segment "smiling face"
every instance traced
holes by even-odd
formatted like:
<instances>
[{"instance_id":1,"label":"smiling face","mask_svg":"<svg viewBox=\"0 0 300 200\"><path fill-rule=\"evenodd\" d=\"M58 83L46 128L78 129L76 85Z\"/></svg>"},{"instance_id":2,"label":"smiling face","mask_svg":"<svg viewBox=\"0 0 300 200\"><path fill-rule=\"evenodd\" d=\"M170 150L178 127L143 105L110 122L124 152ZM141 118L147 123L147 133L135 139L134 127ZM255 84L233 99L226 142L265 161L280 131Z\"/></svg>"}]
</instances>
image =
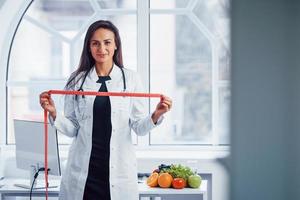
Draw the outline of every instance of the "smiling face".
<instances>
[{"instance_id":1,"label":"smiling face","mask_svg":"<svg viewBox=\"0 0 300 200\"><path fill-rule=\"evenodd\" d=\"M90 51L94 59L96 64L112 66L114 53L116 49L115 36L113 32L107 29L102 28L98 28L94 33L90 41Z\"/></svg>"}]
</instances>

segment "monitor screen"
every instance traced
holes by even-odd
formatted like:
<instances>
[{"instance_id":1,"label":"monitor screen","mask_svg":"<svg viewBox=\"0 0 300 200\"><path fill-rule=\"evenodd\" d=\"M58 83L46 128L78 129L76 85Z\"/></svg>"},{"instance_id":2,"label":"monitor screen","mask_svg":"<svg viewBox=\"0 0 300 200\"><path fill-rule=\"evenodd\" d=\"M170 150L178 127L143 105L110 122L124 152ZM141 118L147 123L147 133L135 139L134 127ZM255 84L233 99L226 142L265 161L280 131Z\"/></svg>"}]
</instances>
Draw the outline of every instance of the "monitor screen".
<instances>
[{"instance_id":1,"label":"monitor screen","mask_svg":"<svg viewBox=\"0 0 300 200\"><path fill-rule=\"evenodd\" d=\"M16 160L18 168L26 170L30 170L32 166L40 168L44 167L44 123L40 122L20 120L14 119L14 127L16 146ZM57 132L55 128L48 124L48 169L50 169L48 174L60 176L61 174L59 155L58 145Z\"/></svg>"}]
</instances>

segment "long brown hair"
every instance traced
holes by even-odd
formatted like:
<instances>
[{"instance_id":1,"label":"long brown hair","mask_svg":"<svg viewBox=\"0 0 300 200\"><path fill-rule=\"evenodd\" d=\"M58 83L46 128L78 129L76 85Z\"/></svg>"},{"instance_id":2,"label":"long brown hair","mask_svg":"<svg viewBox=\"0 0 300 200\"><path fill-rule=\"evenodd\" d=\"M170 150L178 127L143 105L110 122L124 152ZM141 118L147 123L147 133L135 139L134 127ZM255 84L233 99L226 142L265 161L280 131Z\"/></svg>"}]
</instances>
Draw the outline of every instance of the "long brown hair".
<instances>
[{"instance_id":1,"label":"long brown hair","mask_svg":"<svg viewBox=\"0 0 300 200\"><path fill-rule=\"evenodd\" d=\"M107 29L113 32L115 37L116 50L115 50L113 58L113 62L119 67L122 68L123 66L122 52L121 41L118 29L117 28L112 22L105 20L99 20L90 25L85 36L83 48L81 55L80 61L77 70L72 73L67 83L65 88L69 89L70 88L74 86L82 77L87 75L94 65L95 61L91 54L90 49L90 41L95 31L101 28ZM86 73L82 73L81 77L78 78L76 82L72 81L82 72Z\"/></svg>"}]
</instances>

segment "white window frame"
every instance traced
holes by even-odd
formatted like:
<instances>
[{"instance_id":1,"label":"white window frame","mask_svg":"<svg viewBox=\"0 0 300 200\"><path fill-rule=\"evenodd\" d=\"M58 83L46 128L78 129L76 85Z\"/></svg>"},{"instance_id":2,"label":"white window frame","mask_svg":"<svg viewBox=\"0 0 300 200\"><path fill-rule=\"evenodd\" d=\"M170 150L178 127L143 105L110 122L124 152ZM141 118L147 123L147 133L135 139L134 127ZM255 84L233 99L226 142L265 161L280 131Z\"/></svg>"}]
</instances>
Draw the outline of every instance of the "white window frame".
<instances>
[{"instance_id":1,"label":"white window frame","mask_svg":"<svg viewBox=\"0 0 300 200\"><path fill-rule=\"evenodd\" d=\"M213 136L211 145L150 145L150 135L143 137L138 137L137 149L144 150L150 149L155 150L169 150L173 149L180 150L205 150L209 149L224 150L229 150L229 146L219 145L218 131L219 95L219 87L230 86L228 82L219 80L218 59L218 47L217 40L197 17L192 11L199 0L191 0L186 8L166 9L150 9L150 5L149 0L137 0L137 9L109 9L101 10L101 15L135 14L137 17L137 49L137 70L140 74L145 85L149 89L149 78L150 34L150 25L149 23L151 14L163 14L186 15L201 31L208 39L212 47L212 130ZM5 111L0 113L1 141L0 145L7 145L7 87L20 85L24 86L25 82L7 81L7 77L5 76L8 72L9 49L11 48L12 41L17 30L18 24L21 20L26 20L58 36L64 41L70 43L72 46L72 41L59 34L54 30L45 26L37 21L27 16L22 17L33 0L24 0L20 4L20 8L13 17L8 26L8 31L3 44L0 63L2 67L0 69L1 78L0 79L1 86L0 93L0 101L5 101L0 104L0 110ZM96 19L100 11L99 5L93 0L89 0L95 12L86 22L88 25ZM83 29L79 31L78 37L85 30ZM33 84L47 84L46 82L32 83ZM149 103L149 110L150 108L150 101ZM75 41L76 37L72 40Z\"/></svg>"}]
</instances>

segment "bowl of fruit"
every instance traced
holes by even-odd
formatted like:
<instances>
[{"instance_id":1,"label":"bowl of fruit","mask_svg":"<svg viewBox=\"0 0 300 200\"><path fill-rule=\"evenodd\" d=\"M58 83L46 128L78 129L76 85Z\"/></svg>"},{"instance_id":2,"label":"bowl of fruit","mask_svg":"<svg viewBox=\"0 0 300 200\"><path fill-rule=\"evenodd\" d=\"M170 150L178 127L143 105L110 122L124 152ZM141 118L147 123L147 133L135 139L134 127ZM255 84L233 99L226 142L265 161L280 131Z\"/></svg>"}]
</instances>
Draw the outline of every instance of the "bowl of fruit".
<instances>
[{"instance_id":1,"label":"bowl of fruit","mask_svg":"<svg viewBox=\"0 0 300 200\"><path fill-rule=\"evenodd\" d=\"M147 179L146 182L149 187L171 188L178 189L182 189L187 187L192 188L199 188L201 184L202 179L201 176L194 172L189 167L178 164L179 165L175 164L168 165L162 164L158 166L158 168L153 170L153 171Z\"/></svg>"}]
</instances>

